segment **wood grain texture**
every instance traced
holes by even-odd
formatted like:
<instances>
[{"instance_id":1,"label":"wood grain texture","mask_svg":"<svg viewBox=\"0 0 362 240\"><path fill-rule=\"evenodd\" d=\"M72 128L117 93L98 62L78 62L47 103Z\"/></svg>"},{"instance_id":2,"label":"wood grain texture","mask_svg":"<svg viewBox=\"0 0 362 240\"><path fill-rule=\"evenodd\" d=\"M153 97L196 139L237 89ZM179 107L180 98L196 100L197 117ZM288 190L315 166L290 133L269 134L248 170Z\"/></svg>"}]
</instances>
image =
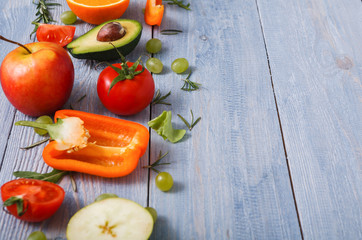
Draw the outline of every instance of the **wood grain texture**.
<instances>
[{"instance_id":1,"label":"wood grain texture","mask_svg":"<svg viewBox=\"0 0 362 240\"><path fill-rule=\"evenodd\" d=\"M30 7L31 3L24 3L22 6L20 2L13 3L9 2L4 2L1 7L2 11L0 15L0 20L1 26L0 31L0 35L18 42L27 42L29 38L29 35L20 34L12 30L19 26L22 26L23 22L15 16L18 16L20 12L24 11L24 17L29 18L33 15L32 11L25 12L25 8L26 9ZM7 146L7 142L12 126L13 121L15 114L15 110L9 103L2 90L0 93L0 146L0 166L4 158L3 154ZM2 41L0 41L0 47L1 51L0 56L0 62L2 62L7 53L16 48L16 45L12 44ZM31 28L30 24L24 28L30 29Z\"/></svg>"},{"instance_id":2,"label":"wood grain texture","mask_svg":"<svg viewBox=\"0 0 362 240\"><path fill-rule=\"evenodd\" d=\"M173 106L155 105L152 109L152 117L156 117L164 110L171 110L173 114L172 122L175 128L186 128L176 114L180 114L189 120L191 108L196 117L201 116L202 120L195 127L181 142L174 144L165 141L152 131L150 160L154 162L160 150L169 154L165 161L173 164L159 169L169 172L174 177L175 185L170 192L164 193L156 188L154 182L156 174L151 173L149 205L157 209L159 216L151 239L301 239L296 211L293 200L274 100L261 30L255 2L233 0L221 5L215 1L193 1L189 12L174 6L167 6L163 22L161 28L155 27L154 36L160 39L163 43L162 51L154 56L163 60L165 68L163 74L154 76L157 88L164 94L171 90L169 101ZM188 58L192 71L191 80L202 84L202 90L194 92L184 92L180 90L183 84L182 80L187 74L177 75L171 71L170 66L173 60L181 57ZM184 32L175 36L160 35L162 29L179 29Z\"/></svg>"},{"instance_id":3,"label":"wood grain texture","mask_svg":"<svg viewBox=\"0 0 362 240\"><path fill-rule=\"evenodd\" d=\"M300 218L305 239L362 239L361 202L361 180L362 106L361 99L362 55L361 41L362 37L362 6L359 0L333 1L302 0L294 1L276 1L270 2L257 0L266 42L284 136Z\"/></svg>"},{"instance_id":4,"label":"wood grain texture","mask_svg":"<svg viewBox=\"0 0 362 240\"><path fill-rule=\"evenodd\" d=\"M66 192L66 197L60 209L53 217L41 223L30 224L17 220L3 212L0 216L0 239L26 239L31 232L38 230L44 231L49 239L61 238L65 240L65 232L67 224L70 218L76 211L94 201L97 196L103 193L114 193L122 197L133 200L144 206L147 205L148 172L140 167L148 164L148 154L146 153L140 160L139 166L131 175L121 178L109 179L77 173L72 174L77 184L78 192L73 191L69 177L65 177L60 183ZM11 127L16 120L35 120L17 111L14 118L15 110L1 94L1 111L0 122L2 133L0 153L4 155L0 175L0 185L14 178L12 174L15 170L46 172L52 171L43 161L41 157L43 146L25 151L18 149L42 138L34 134L32 129L15 126ZM75 69L75 81L71 97L63 108L70 108L70 103L74 109L120 118L104 108L98 98L96 88L98 76L105 66L101 66L95 69L97 61L81 60L72 58ZM24 43L29 42L29 35L33 27L30 23L34 16L35 6L29 1L8 1L5 5L0 7L6 14L0 16L1 22L5 26L10 38ZM143 22L142 8L144 4L139 1L132 3L123 16L125 18L135 19ZM127 57L133 62L144 50L145 41L151 37L152 29L145 27L143 31L139 46ZM145 125L149 119L150 113L149 108L134 116L121 118L138 122ZM79 20L76 24L76 38L94 27ZM59 16L64 11L69 9L65 1L61 1L62 7L55 7L52 12L53 18L61 24ZM3 59L8 52L17 46L0 42L3 51L0 52L0 58ZM87 95L80 103L76 101L85 94ZM7 138L11 129L10 139ZM7 142L6 153L4 148Z\"/></svg>"},{"instance_id":5,"label":"wood grain texture","mask_svg":"<svg viewBox=\"0 0 362 240\"><path fill-rule=\"evenodd\" d=\"M162 40L162 51L154 55L164 63L164 73L154 75L156 87L163 93L172 92L168 100L173 106L155 105L134 116L124 117L116 116L104 108L98 99L96 90L97 78L103 67L95 68L97 61L73 59L75 70L75 83L70 99L64 106L89 112L136 121L147 126L147 122L165 110L172 111L174 128L186 128L177 115L190 119L190 111L203 118L182 141L175 144L165 141L152 130L149 150L140 160L138 168L129 176L116 179L107 179L73 172L79 192L73 192L69 176L65 177L60 184L66 190L66 198L60 210L51 218L41 223L24 223L4 213L0 213L0 240L26 239L32 231L43 230L49 239L65 238L65 230L70 217L82 207L92 202L99 194L109 192L155 208L159 215L151 239L303 239L361 239L361 120L362 34L362 4L357 0L297 0L292 2L280 1L243 1L231 0L222 5L216 1L190 1L192 12L167 4L162 27L151 27L144 24L142 10L145 0L133 0L123 17L139 20L144 26L140 43L128 58L132 62L145 51L145 42L153 36ZM42 146L26 151L18 149L41 139L32 129L12 125L17 120L35 120L15 110L0 92L0 154L1 158L0 185L14 178L12 172L18 170L45 172L52 170L42 161ZM30 23L35 17L35 7L29 0L2 1L0 8L0 34L23 43L29 42L29 35L33 28ZM172 174L176 183L170 192L164 193L156 188L154 182L156 174L141 167L156 159L159 151L170 153L163 161L172 163L158 169ZM174 74L170 67L173 60L180 57L188 58L192 71L191 80L203 84L200 91L183 93L180 89L187 74ZM91 29L92 25L77 21L76 38ZM16 46L1 41L0 61ZM68 7L64 1L51 12L56 20ZM161 29L181 29L184 33L170 36L160 35ZM293 198L292 185L295 193L297 207ZM86 93L81 103L76 101ZM303 236L298 221L299 216L303 232ZM284 151L283 136L287 157Z\"/></svg>"}]
</instances>

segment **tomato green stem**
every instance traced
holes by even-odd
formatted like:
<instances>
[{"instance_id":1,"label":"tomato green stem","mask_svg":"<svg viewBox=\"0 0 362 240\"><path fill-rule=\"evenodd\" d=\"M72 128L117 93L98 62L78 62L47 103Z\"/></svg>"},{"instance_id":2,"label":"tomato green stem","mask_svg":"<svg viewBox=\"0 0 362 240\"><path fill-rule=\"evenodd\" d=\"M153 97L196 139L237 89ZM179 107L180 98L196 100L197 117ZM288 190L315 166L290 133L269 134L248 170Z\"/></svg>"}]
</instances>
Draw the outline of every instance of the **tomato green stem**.
<instances>
[{"instance_id":1,"label":"tomato green stem","mask_svg":"<svg viewBox=\"0 0 362 240\"><path fill-rule=\"evenodd\" d=\"M6 38L1 35L0 34L0 39L6 41L10 43L16 44L21 47L23 47L29 54L33 54L32 53L27 47L22 44L11 40Z\"/></svg>"},{"instance_id":2,"label":"tomato green stem","mask_svg":"<svg viewBox=\"0 0 362 240\"><path fill-rule=\"evenodd\" d=\"M141 63L142 69L143 70L137 71L136 70L136 69L141 62L141 57L139 57L137 61L130 67L128 67L127 62L125 58L114 45L110 42L109 44L111 44L115 49L119 55L121 59L121 68L116 67L111 64L107 62L105 62L106 64L118 73L118 76L114 78L108 90L108 94L115 84L126 79L131 80L137 75L142 73L145 69L143 65Z\"/></svg>"}]
</instances>

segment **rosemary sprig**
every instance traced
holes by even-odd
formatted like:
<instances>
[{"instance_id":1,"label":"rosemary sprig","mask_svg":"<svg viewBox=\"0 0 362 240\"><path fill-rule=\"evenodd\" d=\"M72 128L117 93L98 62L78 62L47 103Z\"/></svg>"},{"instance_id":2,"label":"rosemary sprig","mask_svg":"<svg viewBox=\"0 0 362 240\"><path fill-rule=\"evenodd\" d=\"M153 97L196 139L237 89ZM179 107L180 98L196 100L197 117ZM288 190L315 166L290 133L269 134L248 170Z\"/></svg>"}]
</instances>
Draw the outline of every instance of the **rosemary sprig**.
<instances>
[{"instance_id":1,"label":"rosemary sprig","mask_svg":"<svg viewBox=\"0 0 362 240\"><path fill-rule=\"evenodd\" d=\"M183 117L179 114L176 115L183 121L190 131L191 131L196 124L201 120L201 117L197 118L194 122L194 116L192 110L190 110L191 114L191 124Z\"/></svg>"},{"instance_id":2,"label":"rosemary sprig","mask_svg":"<svg viewBox=\"0 0 362 240\"><path fill-rule=\"evenodd\" d=\"M75 103L78 103L82 101L86 96L86 94L84 95L78 99ZM71 103L70 104L70 109L74 110L72 109L74 109Z\"/></svg>"},{"instance_id":3,"label":"rosemary sprig","mask_svg":"<svg viewBox=\"0 0 362 240\"><path fill-rule=\"evenodd\" d=\"M163 35L175 35L179 33L182 33L182 30L172 29L163 29L165 30L161 30L160 33Z\"/></svg>"},{"instance_id":4,"label":"rosemary sprig","mask_svg":"<svg viewBox=\"0 0 362 240\"><path fill-rule=\"evenodd\" d=\"M167 93L167 94L163 96L160 94L160 90L158 89L156 92L155 98L152 100L151 105L162 104L166 105L170 105L172 104L164 101L171 93L171 91Z\"/></svg>"},{"instance_id":5,"label":"rosemary sprig","mask_svg":"<svg viewBox=\"0 0 362 240\"><path fill-rule=\"evenodd\" d=\"M58 183L62 178L64 176L68 174L70 172L58 170L57 169L53 169L51 172L47 173L40 173L28 171L17 171L12 174L16 177L23 178L37 179L54 183Z\"/></svg>"},{"instance_id":6,"label":"rosemary sprig","mask_svg":"<svg viewBox=\"0 0 362 240\"><path fill-rule=\"evenodd\" d=\"M185 5L183 2L183 0L165 0L163 1L168 2L169 5L176 5L182 8L187 10L191 10L190 7L190 3L189 3Z\"/></svg>"},{"instance_id":7,"label":"rosemary sprig","mask_svg":"<svg viewBox=\"0 0 362 240\"><path fill-rule=\"evenodd\" d=\"M33 4L35 4L37 9L36 18L31 23L35 25L31 35L30 33L30 38L37 30L40 23L42 22L44 23L55 22L51 15L49 11L50 10L52 6L59 6L62 4L56 3L50 3L46 1L48 0L38 0L37 4L36 1L37 0L33 0Z\"/></svg>"},{"instance_id":8,"label":"rosemary sprig","mask_svg":"<svg viewBox=\"0 0 362 240\"><path fill-rule=\"evenodd\" d=\"M184 84L181 89L185 91L194 91L199 89L201 85L200 83L194 82L189 79L191 75L191 69L190 72L186 78L187 79L183 79L184 83Z\"/></svg>"},{"instance_id":9,"label":"rosemary sprig","mask_svg":"<svg viewBox=\"0 0 362 240\"><path fill-rule=\"evenodd\" d=\"M145 166L142 167L144 168L148 168L158 173L160 172L154 167L156 167L162 165L167 165L171 163L160 163L161 160L167 155L168 155L168 152L167 152L164 154L162 154L161 150L157 159L153 164Z\"/></svg>"},{"instance_id":10,"label":"rosemary sprig","mask_svg":"<svg viewBox=\"0 0 362 240\"><path fill-rule=\"evenodd\" d=\"M19 149L27 150L33 148L42 144L50 140L50 138L46 138L46 139L41 140L30 145L26 147L22 147Z\"/></svg>"}]
</instances>

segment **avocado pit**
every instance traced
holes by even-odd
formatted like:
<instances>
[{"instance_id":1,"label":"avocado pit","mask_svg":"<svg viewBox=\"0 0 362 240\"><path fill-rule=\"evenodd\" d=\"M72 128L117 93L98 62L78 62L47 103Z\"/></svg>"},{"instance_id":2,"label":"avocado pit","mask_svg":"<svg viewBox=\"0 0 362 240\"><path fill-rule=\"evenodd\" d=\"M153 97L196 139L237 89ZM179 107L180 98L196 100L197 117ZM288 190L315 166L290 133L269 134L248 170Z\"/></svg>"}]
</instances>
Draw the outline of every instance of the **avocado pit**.
<instances>
[{"instance_id":1,"label":"avocado pit","mask_svg":"<svg viewBox=\"0 0 362 240\"><path fill-rule=\"evenodd\" d=\"M115 60L120 58L119 52L124 56L128 55L129 53L133 51L139 42L142 32L142 24L138 21L130 19L116 19L104 23L97 26L91 29L87 32L77 38L67 45L68 52L75 58L82 59L96 60L101 61L106 61ZM109 41L115 38L108 39L103 42L97 40L97 36L101 29L107 24L113 22L111 23L118 22L125 30L124 36L119 39L114 41ZM120 26L117 27L120 31ZM111 42L114 46L109 44ZM119 38L121 34L116 38ZM110 25L114 27L113 24ZM113 47L115 46L117 50Z\"/></svg>"},{"instance_id":2,"label":"avocado pit","mask_svg":"<svg viewBox=\"0 0 362 240\"><path fill-rule=\"evenodd\" d=\"M118 22L111 22L106 24L99 30L99 31L97 35L97 41L104 42L110 42L118 40L122 38L126 33L126 31L124 27Z\"/></svg>"}]
</instances>

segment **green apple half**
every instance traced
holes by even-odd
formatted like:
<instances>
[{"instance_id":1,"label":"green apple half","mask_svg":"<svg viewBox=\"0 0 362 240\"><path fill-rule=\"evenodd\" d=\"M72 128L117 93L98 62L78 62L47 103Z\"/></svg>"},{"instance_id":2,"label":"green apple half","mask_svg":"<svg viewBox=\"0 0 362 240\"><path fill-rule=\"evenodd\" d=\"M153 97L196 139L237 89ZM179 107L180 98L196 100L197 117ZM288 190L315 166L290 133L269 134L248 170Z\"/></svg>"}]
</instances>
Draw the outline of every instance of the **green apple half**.
<instances>
[{"instance_id":1,"label":"green apple half","mask_svg":"<svg viewBox=\"0 0 362 240\"><path fill-rule=\"evenodd\" d=\"M100 201L97 201L79 210L70 220L67 227L67 231L66 235L68 240L116 240L120 239L125 240L145 240L149 238L152 232L154 223L151 214L142 206L130 200L122 198L108 198Z\"/></svg>"}]
</instances>

